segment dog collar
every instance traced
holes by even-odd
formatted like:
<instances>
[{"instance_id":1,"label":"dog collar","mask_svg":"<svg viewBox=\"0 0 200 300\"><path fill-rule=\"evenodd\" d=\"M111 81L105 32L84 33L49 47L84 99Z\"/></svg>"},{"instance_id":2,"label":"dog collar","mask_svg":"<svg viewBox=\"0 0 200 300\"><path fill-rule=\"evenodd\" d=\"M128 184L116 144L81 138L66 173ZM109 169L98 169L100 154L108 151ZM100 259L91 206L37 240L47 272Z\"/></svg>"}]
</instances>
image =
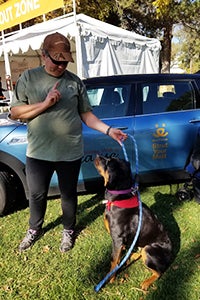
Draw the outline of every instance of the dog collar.
<instances>
[{"instance_id":1,"label":"dog collar","mask_svg":"<svg viewBox=\"0 0 200 300\"><path fill-rule=\"evenodd\" d=\"M108 200L103 201L104 204L106 204L106 207L109 211L111 207L112 206L116 206L120 208L131 208L138 207L139 205L138 197L135 195L134 194L131 198L122 200L116 200L112 201Z\"/></svg>"},{"instance_id":2,"label":"dog collar","mask_svg":"<svg viewBox=\"0 0 200 300\"><path fill-rule=\"evenodd\" d=\"M107 192L109 192L111 194L117 195L121 194L125 194L130 193L133 191L132 188L131 189L121 190L108 190L107 188Z\"/></svg>"}]
</instances>

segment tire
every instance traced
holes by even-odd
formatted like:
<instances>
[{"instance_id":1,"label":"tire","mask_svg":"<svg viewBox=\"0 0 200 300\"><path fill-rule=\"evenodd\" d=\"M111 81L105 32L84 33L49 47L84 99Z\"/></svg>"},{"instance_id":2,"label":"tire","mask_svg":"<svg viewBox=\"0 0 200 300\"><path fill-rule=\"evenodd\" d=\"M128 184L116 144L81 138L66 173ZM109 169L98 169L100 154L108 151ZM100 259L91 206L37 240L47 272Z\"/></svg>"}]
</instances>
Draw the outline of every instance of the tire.
<instances>
[{"instance_id":1,"label":"tire","mask_svg":"<svg viewBox=\"0 0 200 300\"><path fill-rule=\"evenodd\" d=\"M8 172L4 171L0 171L0 214L1 216L4 215L10 211L13 207L16 201L16 188L14 184L14 176Z\"/></svg>"}]
</instances>

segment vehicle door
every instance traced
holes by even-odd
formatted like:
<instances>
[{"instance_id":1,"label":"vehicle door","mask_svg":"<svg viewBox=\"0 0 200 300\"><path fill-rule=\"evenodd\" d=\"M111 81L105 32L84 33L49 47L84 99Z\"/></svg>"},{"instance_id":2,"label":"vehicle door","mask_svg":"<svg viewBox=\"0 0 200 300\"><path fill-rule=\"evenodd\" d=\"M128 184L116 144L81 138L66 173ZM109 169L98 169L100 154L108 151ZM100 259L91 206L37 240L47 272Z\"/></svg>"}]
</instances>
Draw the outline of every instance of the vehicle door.
<instances>
[{"instance_id":1,"label":"vehicle door","mask_svg":"<svg viewBox=\"0 0 200 300\"><path fill-rule=\"evenodd\" d=\"M184 168L192 150L200 123L199 95L192 80L173 80L173 82L169 80L162 81L160 80L152 82L144 82L138 83L137 90L137 110L135 120L135 137L137 141L139 157L139 169L140 173L147 173L152 172L160 176L164 171L167 176L171 176Z\"/></svg>"},{"instance_id":2,"label":"vehicle door","mask_svg":"<svg viewBox=\"0 0 200 300\"><path fill-rule=\"evenodd\" d=\"M105 122L109 126L122 129L127 133L132 133L134 125L133 117L130 113L134 110L129 106L133 106L133 102L130 99L130 95L134 93L132 85L129 83L123 84L110 82L105 82L86 84L86 86L90 102L93 108L93 113ZM117 157L124 158L124 153L122 148L118 143L108 136L97 131L91 129L84 125L83 124L84 146L84 156L82 160L81 173L80 171L79 181L92 181L99 176L94 166L94 160L97 154L109 157ZM133 143L129 140L125 142L126 144L126 150L130 160L133 160Z\"/></svg>"}]
</instances>

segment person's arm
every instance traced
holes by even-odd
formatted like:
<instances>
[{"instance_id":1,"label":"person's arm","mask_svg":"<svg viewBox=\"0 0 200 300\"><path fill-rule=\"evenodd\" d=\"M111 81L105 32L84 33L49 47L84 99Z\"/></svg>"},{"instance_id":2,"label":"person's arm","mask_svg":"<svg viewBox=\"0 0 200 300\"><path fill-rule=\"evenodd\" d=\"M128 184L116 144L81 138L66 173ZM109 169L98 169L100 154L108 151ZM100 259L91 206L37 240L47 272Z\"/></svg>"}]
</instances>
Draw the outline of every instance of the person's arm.
<instances>
[{"instance_id":1,"label":"person's arm","mask_svg":"<svg viewBox=\"0 0 200 300\"><path fill-rule=\"evenodd\" d=\"M35 117L43 112L47 109L52 106L59 101L60 97L60 93L57 89L57 83L56 83L47 95L47 96L44 101L33 104L27 104L15 106L11 107L11 109L10 118L14 120L16 119L20 119L24 120L31 119Z\"/></svg>"},{"instance_id":2,"label":"person's arm","mask_svg":"<svg viewBox=\"0 0 200 300\"><path fill-rule=\"evenodd\" d=\"M83 113L81 114L81 118L84 123L89 127L96 130L108 135L121 144L121 142L127 138L127 134L120 130L121 129L113 128L109 126L103 122L98 118L90 111L89 112Z\"/></svg>"}]
</instances>

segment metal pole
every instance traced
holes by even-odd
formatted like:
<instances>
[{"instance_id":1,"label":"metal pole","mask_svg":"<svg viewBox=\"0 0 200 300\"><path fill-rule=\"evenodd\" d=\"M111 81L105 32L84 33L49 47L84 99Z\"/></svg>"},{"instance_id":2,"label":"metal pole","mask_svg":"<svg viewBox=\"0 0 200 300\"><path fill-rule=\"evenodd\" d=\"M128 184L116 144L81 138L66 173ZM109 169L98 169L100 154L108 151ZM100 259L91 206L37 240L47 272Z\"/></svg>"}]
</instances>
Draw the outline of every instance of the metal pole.
<instances>
[{"instance_id":1,"label":"metal pole","mask_svg":"<svg viewBox=\"0 0 200 300\"><path fill-rule=\"evenodd\" d=\"M6 77L10 76L11 79L11 71L10 67L9 56L6 50L5 43L4 31L2 29L2 39L3 51L4 55L5 67ZM12 91L10 90L8 90L9 98L11 102L12 99Z\"/></svg>"},{"instance_id":2,"label":"metal pole","mask_svg":"<svg viewBox=\"0 0 200 300\"><path fill-rule=\"evenodd\" d=\"M83 77L82 66L82 55L81 44L80 29L77 23L76 14L76 4L75 0L73 0L73 11L74 15L75 33L75 39L76 55L77 71L77 75L81 78Z\"/></svg>"}]
</instances>

